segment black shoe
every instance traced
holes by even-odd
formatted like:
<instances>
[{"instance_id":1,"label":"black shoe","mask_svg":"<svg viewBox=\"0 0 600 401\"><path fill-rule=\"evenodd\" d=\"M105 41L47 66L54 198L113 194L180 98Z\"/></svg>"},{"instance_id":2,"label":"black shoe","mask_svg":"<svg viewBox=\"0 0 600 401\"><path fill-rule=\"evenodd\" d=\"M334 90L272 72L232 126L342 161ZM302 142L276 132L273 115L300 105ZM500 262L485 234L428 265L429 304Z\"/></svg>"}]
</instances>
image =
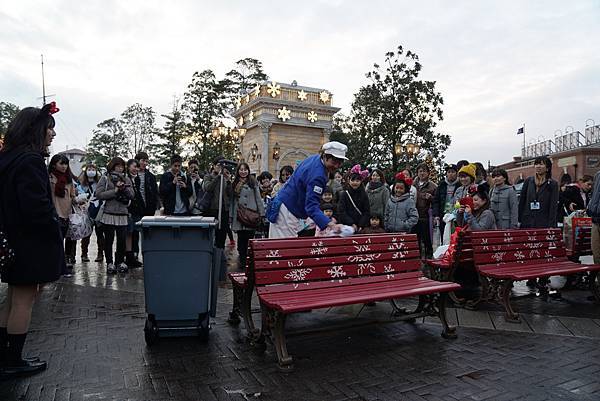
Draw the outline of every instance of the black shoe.
<instances>
[{"instance_id":1,"label":"black shoe","mask_svg":"<svg viewBox=\"0 0 600 401\"><path fill-rule=\"evenodd\" d=\"M537 288L537 280L535 279L530 279L526 281L526 286L532 288Z\"/></svg>"},{"instance_id":2,"label":"black shoe","mask_svg":"<svg viewBox=\"0 0 600 401\"><path fill-rule=\"evenodd\" d=\"M1 368L0 369L0 375L6 377L14 377L24 375L39 373L47 368L47 363L44 361L33 361L23 359L15 363L9 363Z\"/></svg>"},{"instance_id":3,"label":"black shoe","mask_svg":"<svg viewBox=\"0 0 600 401\"><path fill-rule=\"evenodd\" d=\"M73 266L66 265L66 270L62 273L63 277L72 277L74 274Z\"/></svg>"}]
</instances>

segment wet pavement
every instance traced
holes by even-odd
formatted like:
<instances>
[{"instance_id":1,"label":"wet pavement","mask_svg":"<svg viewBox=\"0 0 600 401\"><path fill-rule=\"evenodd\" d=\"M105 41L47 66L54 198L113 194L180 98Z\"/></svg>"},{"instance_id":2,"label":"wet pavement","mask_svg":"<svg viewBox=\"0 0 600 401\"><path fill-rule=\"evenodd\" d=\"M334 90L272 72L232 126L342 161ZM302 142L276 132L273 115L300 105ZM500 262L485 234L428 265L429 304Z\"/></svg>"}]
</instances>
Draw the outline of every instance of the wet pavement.
<instances>
[{"instance_id":1,"label":"wet pavement","mask_svg":"<svg viewBox=\"0 0 600 401\"><path fill-rule=\"evenodd\" d=\"M588 301L586 291L569 291L564 294L565 301L546 301L529 294L525 287L519 285L514 305L524 316L524 323L517 325L505 323L498 308L488 305L476 312L452 307L449 311L450 319L459 325L457 340L451 341L440 338L441 326L434 320L427 319L413 324L394 321L389 303L378 303L373 307L357 305L292 315L288 325L288 347L296 362L296 369L292 374L278 371L274 349L269 344L264 351L245 342L244 326L232 327L226 321L231 305L231 289L220 288L217 316L213 321L209 341L205 343L195 338L162 339L150 349L145 345L143 333L145 319L143 269L137 269L125 274L106 276L103 264L92 263L76 264L75 275L47 286L36 305L26 351L27 355L38 355L50 363L47 371L32 377L0 382L0 400L389 400L600 400L600 313L597 306ZM230 247L227 252L232 261L236 256ZM6 292L2 284L0 297Z\"/></svg>"}]
</instances>

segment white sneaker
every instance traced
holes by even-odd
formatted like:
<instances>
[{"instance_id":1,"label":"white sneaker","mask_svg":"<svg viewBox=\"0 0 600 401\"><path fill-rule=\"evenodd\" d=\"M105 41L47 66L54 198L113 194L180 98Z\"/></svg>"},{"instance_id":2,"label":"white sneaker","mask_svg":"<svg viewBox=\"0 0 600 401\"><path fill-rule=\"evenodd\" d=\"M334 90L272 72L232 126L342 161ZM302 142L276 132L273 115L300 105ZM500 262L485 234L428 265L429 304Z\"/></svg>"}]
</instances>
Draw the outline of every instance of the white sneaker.
<instances>
[{"instance_id":1,"label":"white sneaker","mask_svg":"<svg viewBox=\"0 0 600 401\"><path fill-rule=\"evenodd\" d=\"M112 263L108 263L107 266L107 273L109 274L113 274L117 273L117 270L114 264Z\"/></svg>"},{"instance_id":2,"label":"white sneaker","mask_svg":"<svg viewBox=\"0 0 600 401\"><path fill-rule=\"evenodd\" d=\"M124 273L128 272L128 267L123 261L118 267L119 274L120 273Z\"/></svg>"}]
</instances>

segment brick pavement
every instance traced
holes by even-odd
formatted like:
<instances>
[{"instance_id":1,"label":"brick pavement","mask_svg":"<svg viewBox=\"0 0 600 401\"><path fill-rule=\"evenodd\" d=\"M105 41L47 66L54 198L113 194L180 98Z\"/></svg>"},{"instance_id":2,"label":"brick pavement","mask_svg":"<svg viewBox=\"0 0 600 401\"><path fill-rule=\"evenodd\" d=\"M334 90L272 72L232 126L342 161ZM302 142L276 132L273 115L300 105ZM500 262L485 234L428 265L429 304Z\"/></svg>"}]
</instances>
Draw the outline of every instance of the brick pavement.
<instances>
[{"instance_id":1,"label":"brick pavement","mask_svg":"<svg viewBox=\"0 0 600 401\"><path fill-rule=\"evenodd\" d=\"M351 309L294 315L290 320L290 332L305 328L308 334L289 336L288 347L296 361L296 371L289 375L278 371L273 347L261 352L245 342L242 328L232 328L226 322L231 293L222 290L218 312L208 343L203 343L194 338L162 339L158 345L150 349L145 346L142 332L145 318L142 273L140 269L126 276L108 277L94 264L76 266L77 276L49 285L42 295L34 312L32 330L26 349L28 354L38 355L49 361L49 369L42 374L18 380L0 382L0 400L346 400L600 400L600 352L598 340L582 337L513 332L460 327L458 340L448 341L441 338L439 325L426 323L382 322L342 329L336 325L362 323L386 311L385 303L365 310L356 318ZM1 295L6 287L0 286Z\"/></svg>"}]
</instances>

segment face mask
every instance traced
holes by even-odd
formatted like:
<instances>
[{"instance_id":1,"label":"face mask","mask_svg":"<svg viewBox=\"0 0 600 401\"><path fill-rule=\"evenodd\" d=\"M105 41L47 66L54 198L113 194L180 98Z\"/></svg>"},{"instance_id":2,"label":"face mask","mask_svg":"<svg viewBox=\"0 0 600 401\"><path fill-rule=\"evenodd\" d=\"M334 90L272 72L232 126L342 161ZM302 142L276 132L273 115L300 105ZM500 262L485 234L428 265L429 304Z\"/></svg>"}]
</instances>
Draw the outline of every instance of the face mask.
<instances>
[{"instance_id":1,"label":"face mask","mask_svg":"<svg viewBox=\"0 0 600 401\"><path fill-rule=\"evenodd\" d=\"M86 172L86 174L88 178L92 178L96 177L96 173L97 174L95 170L90 170Z\"/></svg>"}]
</instances>

